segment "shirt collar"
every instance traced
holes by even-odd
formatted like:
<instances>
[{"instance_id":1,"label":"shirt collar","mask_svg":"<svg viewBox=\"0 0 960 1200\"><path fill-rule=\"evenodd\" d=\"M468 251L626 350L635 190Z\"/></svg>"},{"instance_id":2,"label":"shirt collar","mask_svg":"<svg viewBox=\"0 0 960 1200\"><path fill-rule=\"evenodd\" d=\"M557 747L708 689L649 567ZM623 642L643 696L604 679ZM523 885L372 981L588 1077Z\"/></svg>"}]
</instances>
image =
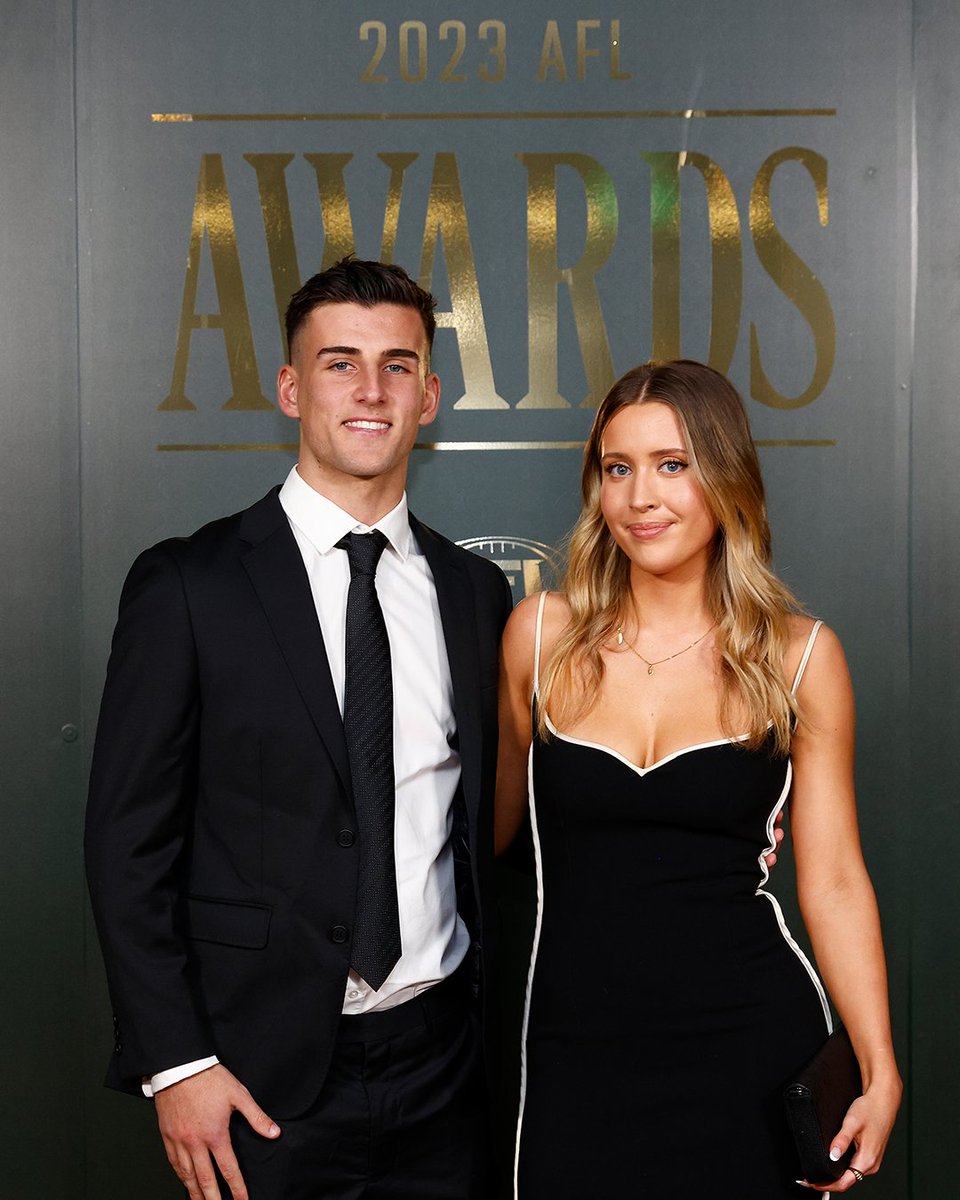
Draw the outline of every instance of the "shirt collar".
<instances>
[{"instance_id":1,"label":"shirt collar","mask_svg":"<svg viewBox=\"0 0 960 1200\"><path fill-rule=\"evenodd\" d=\"M396 554L404 561L414 548L409 523L406 492L394 508L370 526L360 521L306 483L293 466L280 490L279 500L288 518L320 554L328 554L348 532L368 533L373 529L381 530Z\"/></svg>"}]
</instances>

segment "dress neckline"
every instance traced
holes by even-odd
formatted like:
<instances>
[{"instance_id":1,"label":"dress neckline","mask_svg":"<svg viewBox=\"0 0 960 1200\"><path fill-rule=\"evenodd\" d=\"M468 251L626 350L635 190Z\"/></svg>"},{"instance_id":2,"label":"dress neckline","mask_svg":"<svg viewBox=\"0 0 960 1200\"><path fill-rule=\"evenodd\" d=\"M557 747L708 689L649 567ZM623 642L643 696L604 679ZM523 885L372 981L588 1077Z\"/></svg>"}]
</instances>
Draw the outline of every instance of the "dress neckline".
<instances>
[{"instance_id":1,"label":"dress neckline","mask_svg":"<svg viewBox=\"0 0 960 1200\"><path fill-rule=\"evenodd\" d=\"M706 741L682 747L664 756L645 767L641 767L619 751L608 745L560 733L550 719L549 714L544 713L546 723L552 735L571 744L579 745L606 753L615 758L641 777L683 755L705 749L718 747L726 744L735 745L749 739L749 733ZM535 633L533 691L531 702L536 705L539 699L539 672L543 614L548 591L542 591L539 597ZM818 619L814 623L806 642L804 650L791 687L791 694L796 695L823 622ZM772 720L767 725L768 730L774 725Z\"/></svg>"},{"instance_id":2,"label":"dress neckline","mask_svg":"<svg viewBox=\"0 0 960 1200\"><path fill-rule=\"evenodd\" d=\"M576 737L572 735L562 733L556 729L548 714L546 714L546 723L552 735L565 742L604 752L617 760L642 777L677 758L696 751L728 745L734 745L744 742L751 736L748 732L734 737L725 737L692 744L679 748L664 755L647 766L640 766L621 752L606 744Z\"/></svg>"}]
</instances>

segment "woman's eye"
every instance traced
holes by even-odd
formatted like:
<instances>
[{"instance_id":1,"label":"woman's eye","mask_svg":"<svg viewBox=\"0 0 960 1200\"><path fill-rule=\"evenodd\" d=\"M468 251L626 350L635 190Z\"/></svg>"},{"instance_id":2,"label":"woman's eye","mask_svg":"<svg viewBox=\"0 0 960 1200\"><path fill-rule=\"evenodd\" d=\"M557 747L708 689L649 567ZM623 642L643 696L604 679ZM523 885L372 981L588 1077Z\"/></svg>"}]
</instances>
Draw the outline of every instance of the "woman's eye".
<instances>
[{"instance_id":1,"label":"woman's eye","mask_svg":"<svg viewBox=\"0 0 960 1200\"><path fill-rule=\"evenodd\" d=\"M630 468L625 464L616 462L607 465L605 469L607 474L615 478L624 478L630 474Z\"/></svg>"},{"instance_id":2,"label":"woman's eye","mask_svg":"<svg viewBox=\"0 0 960 1200\"><path fill-rule=\"evenodd\" d=\"M661 463L661 470L667 474L678 474L687 468L687 463L677 459L669 459Z\"/></svg>"}]
</instances>

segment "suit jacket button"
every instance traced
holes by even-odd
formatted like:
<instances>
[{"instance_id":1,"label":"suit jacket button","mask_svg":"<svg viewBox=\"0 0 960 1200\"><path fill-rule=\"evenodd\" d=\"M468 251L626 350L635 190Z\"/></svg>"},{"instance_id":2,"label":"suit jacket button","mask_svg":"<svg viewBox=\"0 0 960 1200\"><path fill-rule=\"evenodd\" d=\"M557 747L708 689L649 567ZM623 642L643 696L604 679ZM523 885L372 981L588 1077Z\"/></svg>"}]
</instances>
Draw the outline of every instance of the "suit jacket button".
<instances>
[{"instance_id":1,"label":"suit jacket button","mask_svg":"<svg viewBox=\"0 0 960 1200\"><path fill-rule=\"evenodd\" d=\"M336 840L339 847L346 848L352 847L355 843L355 835L353 831L348 829L342 829L338 832Z\"/></svg>"},{"instance_id":2,"label":"suit jacket button","mask_svg":"<svg viewBox=\"0 0 960 1200\"><path fill-rule=\"evenodd\" d=\"M123 1047L121 1041L117 1040L114 1046L114 1054L118 1055L122 1054Z\"/></svg>"},{"instance_id":3,"label":"suit jacket button","mask_svg":"<svg viewBox=\"0 0 960 1200\"><path fill-rule=\"evenodd\" d=\"M335 925L330 931L331 940L336 944L343 944L348 940L349 932L346 926L340 925Z\"/></svg>"}]
</instances>

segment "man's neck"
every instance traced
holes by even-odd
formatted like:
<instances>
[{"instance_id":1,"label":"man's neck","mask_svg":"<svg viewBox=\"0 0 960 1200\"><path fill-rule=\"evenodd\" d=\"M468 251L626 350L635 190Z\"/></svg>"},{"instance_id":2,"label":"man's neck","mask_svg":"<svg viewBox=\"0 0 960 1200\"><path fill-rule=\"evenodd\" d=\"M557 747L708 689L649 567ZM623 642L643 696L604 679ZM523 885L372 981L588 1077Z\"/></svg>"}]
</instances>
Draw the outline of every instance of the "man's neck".
<instances>
[{"instance_id":1,"label":"man's neck","mask_svg":"<svg viewBox=\"0 0 960 1200\"><path fill-rule=\"evenodd\" d=\"M314 472L305 471L302 463L297 463L297 473L308 486L363 524L371 526L394 509L403 497L405 479L383 478L366 479L356 478L331 480Z\"/></svg>"}]
</instances>

